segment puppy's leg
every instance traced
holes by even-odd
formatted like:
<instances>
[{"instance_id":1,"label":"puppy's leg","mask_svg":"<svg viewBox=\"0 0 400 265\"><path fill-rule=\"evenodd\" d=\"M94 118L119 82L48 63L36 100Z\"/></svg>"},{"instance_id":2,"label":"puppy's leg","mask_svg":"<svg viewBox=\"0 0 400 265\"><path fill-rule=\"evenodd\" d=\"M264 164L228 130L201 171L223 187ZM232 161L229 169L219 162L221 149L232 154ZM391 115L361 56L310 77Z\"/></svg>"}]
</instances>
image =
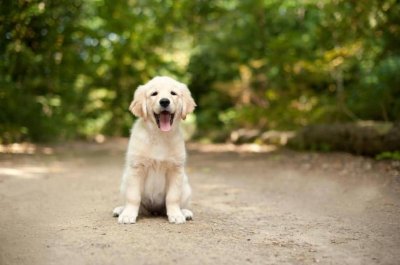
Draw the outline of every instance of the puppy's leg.
<instances>
[{"instance_id":1,"label":"puppy's leg","mask_svg":"<svg viewBox=\"0 0 400 265\"><path fill-rule=\"evenodd\" d=\"M131 223L135 223L138 215L141 199L141 194L143 187L143 181L145 173L143 167L139 166L128 166L125 170L123 179L125 188L124 186L125 199L126 201L122 211L119 215L118 219L118 223L126 224Z\"/></svg>"},{"instance_id":2,"label":"puppy's leg","mask_svg":"<svg viewBox=\"0 0 400 265\"><path fill-rule=\"evenodd\" d=\"M166 206L168 219L170 223L177 223L175 224L185 223L186 219L182 212L180 207L182 196L182 189L184 174L182 166L174 166L168 170L167 175L167 183Z\"/></svg>"},{"instance_id":3,"label":"puppy's leg","mask_svg":"<svg viewBox=\"0 0 400 265\"><path fill-rule=\"evenodd\" d=\"M192 191L190 185L188 181L188 176L187 178L186 173L184 176L182 190L181 205L181 209L182 213L185 217L186 220L192 220L193 218L193 213L188 208L190 204L191 195Z\"/></svg>"}]
</instances>

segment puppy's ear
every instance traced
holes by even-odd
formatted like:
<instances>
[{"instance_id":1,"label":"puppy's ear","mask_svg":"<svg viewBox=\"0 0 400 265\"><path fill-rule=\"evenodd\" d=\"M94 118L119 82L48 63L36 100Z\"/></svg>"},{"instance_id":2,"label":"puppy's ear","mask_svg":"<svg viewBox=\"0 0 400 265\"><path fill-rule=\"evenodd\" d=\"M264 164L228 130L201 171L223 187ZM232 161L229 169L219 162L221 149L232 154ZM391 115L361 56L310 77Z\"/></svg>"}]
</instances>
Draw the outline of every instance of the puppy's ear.
<instances>
[{"instance_id":1,"label":"puppy's ear","mask_svg":"<svg viewBox=\"0 0 400 265\"><path fill-rule=\"evenodd\" d=\"M146 93L146 87L144 86L139 86L135 91L133 100L130 105L129 109L134 115L138 117L142 117L145 121L147 118L147 111L146 96L145 91Z\"/></svg>"},{"instance_id":2,"label":"puppy's ear","mask_svg":"<svg viewBox=\"0 0 400 265\"><path fill-rule=\"evenodd\" d=\"M184 121L186 118L187 114L192 113L197 105L192 97L190 92L186 85L182 84L181 88L182 90L182 104L181 117Z\"/></svg>"}]
</instances>

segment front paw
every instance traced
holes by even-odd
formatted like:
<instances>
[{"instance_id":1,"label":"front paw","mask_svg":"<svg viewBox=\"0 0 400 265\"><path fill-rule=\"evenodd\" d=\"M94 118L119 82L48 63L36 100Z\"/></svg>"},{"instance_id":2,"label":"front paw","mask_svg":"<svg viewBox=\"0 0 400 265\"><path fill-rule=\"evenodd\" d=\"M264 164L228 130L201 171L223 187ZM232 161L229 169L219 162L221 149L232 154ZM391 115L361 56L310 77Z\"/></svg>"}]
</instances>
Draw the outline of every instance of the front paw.
<instances>
[{"instance_id":1,"label":"front paw","mask_svg":"<svg viewBox=\"0 0 400 265\"><path fill-rule=\"evenodd\" d=\"M117 217L121 215L122 211L124 210L124 206L119 206L115 208L114 207L112 214L113 212L113 217Z\"/></svg>"},{"instance_id":2,"label":"front paw","mask_svg":"<svg viewBox=\"0 0 400 265\"><path fill-rule=\"evenodd\" d=\"M193 212L187 209L183 209L181 210L183 215L184 215L186 220L193 220Z\"/></svg>"},{"instance_id":3,"label":"front paw","mask_svg":"<svg viewBox=\"0 0 400 265\"><path fill-rule=\"evenodd\" d=\"M181 211L175 213L169 214L168 215L168 219L170 223L181 224L186 222L186 219L184 215L180 212Z\"/></svg>"},{"instance_id":4,"label":"front paw","mask_svg":"<svg viewBox=\"0 0 400 265\"><path fill-rule=\"evenodd\" d=\"M119 216L118 219L118 223L123 224L132 224L136 223L137 216L138 214L137 210L133 209L129 207L125 207L125 208Z\"/></svg>"}]
</instances>

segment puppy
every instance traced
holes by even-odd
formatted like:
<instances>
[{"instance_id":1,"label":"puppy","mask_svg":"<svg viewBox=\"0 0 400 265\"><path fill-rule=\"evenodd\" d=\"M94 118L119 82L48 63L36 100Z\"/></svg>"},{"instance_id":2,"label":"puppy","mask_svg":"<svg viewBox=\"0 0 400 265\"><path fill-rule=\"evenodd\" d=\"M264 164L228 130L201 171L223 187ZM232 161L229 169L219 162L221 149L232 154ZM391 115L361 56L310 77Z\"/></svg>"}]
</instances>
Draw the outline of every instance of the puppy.
<instances>
[{"instance_id":1,"label":"puppy","mask_svg":"<svg viewBox=\"0 0 400 265\"><path fill-rule=\"evenodd\" d=\"M122 178L121 191L125 200L125 206L121 206L114 209L113 214L118 217L118 223L124 224L135 223L139 212L146 214L167 214L170 223L180 224L193 218L193 214L188 208L191 195L191 188L184 168L186 157L185 144L179 125L181 119L185 119L187 114L193 112L196 105L187 86L171 78L162 76L154 78L144 85L138 87L135 92L133 100L129 108L132 113L139 118L132 127L126 158L126 162Z\"/></svg>"}]
</instances>

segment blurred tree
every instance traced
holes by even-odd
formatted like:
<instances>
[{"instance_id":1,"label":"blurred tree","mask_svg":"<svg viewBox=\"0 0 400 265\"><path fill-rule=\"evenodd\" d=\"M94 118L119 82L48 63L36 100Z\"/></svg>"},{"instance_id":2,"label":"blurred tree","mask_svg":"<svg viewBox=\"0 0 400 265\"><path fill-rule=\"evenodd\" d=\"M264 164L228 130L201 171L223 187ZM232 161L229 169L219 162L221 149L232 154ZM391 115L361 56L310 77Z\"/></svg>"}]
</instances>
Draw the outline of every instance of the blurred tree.
<instances>
[{"instance_id":1,"label":"blurred tree","mask_svg":"<svg viewBox=\"0 0 400 265\"><path fill-rule=\"evenodd\" d=\"M172 55L177 49L171 41L177 33L176 22L181 20L180 5L174 1L164 1L162 5L157 1L125 1L121 0L87 1L33 1L20 0L1 2L0 31L3 40L0 46L1 58L0 62L1 80L0 104L2 109L0 116L0 138L2 142L8 142L26 140L46 140L54 138L67 138L79 136L90 136L100 133L115 135L127 134L131 119L127 108L132 97L135 87L157 74L179 75L182 71L166 53L167 48Z\"/></svg>"},{"instance_id":2,"label":"blurred tree","mask_svg":"<svg viewBox=\"0 0 400 265\"><path fill-rule=\"evenodd\" d=\"M200 99L202 109L198 117L200 127L213 131L208 118L211 108L219 119L211 124L229 130L240 127L247 127L291 129L311 123L363 119L386 120L395 120L400 118L399 75L398 52L400 32L399 28L400 8L399 2L394 0L381 1L371 0L361 2L347 1L259 1L213 1L211 5L218 14L210 13L209 19L205 18L189 66L189 71L192 75L192 88L201 92ZM231 95L224 109L208 97L215 93ZM204 87L212 88L211 92L205 92Z\"/></svg>"},{"instance_id":3,"label":"blurred tree","mask_svg":"<svg viewBox=\"0 0 400 265\"><path fill-rule=\"evenodd\" d=\"M126 135L132 119L127 109L135 88L156 75L170 75L189 83L194 96L199 104L196 120L202 134L225 134L238 127L266 129L292 129L312 123L367 119L392 121L400 119L400 5L398 0L334 1L301 0L197 1L119 0L59 0L16 0L1 2L0 17L0 138L2 142L90 137L100 133L111 135Z\"/></svg>"},{"instance_id":4,"label":"blurred tree","mask_svg":"<svg viewBox=\"0 0 400 265\"><path fill-rule=\"evenodd\" d=\"M75 101L77 96L70 92L76 73L74 67L81 63L80 59L75 56L81 45L80 40L73 38L73 33L79 29L80 12L82 5L80 0L66 1L18 1L1 1L0 26L1 41L0 46L0 104L1 108L0 117L0 135L3 142L18 141L26 139L41 140L53 135L68 135L69 131L66 114L72 109L70 103Z\"/></svg>"}]
</instances>

